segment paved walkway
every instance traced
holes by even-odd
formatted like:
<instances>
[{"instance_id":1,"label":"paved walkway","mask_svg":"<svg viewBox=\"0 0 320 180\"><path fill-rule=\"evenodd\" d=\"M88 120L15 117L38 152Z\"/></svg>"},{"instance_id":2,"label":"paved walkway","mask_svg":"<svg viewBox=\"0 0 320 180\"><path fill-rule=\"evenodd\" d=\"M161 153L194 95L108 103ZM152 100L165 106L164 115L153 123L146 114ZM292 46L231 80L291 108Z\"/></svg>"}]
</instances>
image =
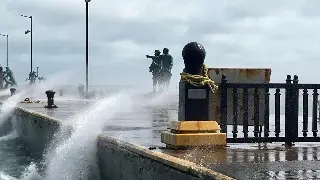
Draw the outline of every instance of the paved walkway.
<instances>
[{"instance_id":1,"label":"paved walkway","mask_svg":"<svg viewBox=\"0 0 320 180\"><path fill-rule=\"evenodd\" d=\"M320 148L320 144L304 143L297 143L295 147L291 148L287 148L279 144L269 144L260 145L256 144L229 144L228 149L219 149L203 150L199 149L193 150L181 150L181 151L156 148L155 151L161 151L168 154L191 161L203 166L208 167L238 179L320 179ZM165 145L160 142L160 137L161 131L166 130L166 126L169 120L177 120L177 110L175 106L157 107L150 106L133 112L123 113L118 114L108 121L104 129L104 133L110 136L147 147L162 147ZM70 100L56 99L54 103L60 107L56 109L49 109L43 108L46 103L30 104L25 104L19 103L19 106L63 120L67 121L71 119L74 115L87 109L94 101Z\"/></svg>"}]
</instances>

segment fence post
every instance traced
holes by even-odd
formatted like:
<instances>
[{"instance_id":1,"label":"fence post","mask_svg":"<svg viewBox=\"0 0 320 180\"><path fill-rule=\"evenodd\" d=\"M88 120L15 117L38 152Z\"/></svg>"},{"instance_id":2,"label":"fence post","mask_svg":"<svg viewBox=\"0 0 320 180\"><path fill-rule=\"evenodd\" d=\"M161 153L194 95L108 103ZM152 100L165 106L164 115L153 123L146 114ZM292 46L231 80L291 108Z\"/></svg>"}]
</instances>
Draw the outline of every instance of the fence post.
<instances>
[{"instance_id":1,"label":"fence post","mask_svg":"<svg viewBox=\"0 0 320 180\"><path fill-rule=\"evenodd\" d=\"M319 101L318 99L317 104L318 116L318 120L320 120L320 106Z\"/></svg>"},{"instance_id":2,"label":"fence post","mask_svg":"<svg viewBox=\"0 0 320 180\"><path fill-rule=\"evenodd\" d=\"M293 112L292 103L292 84L291 75L287 75L285 93L285 139L286 137L285 145L288 146L292 146L293 138L293 125L291 121Z\"/></svg>"},{"instance_id":3,"label":"fence post","mask_svg":"<svg viewBox=\"0 0 320 180\"><path fill-rule=\"evenodd\" d=\"M226 83L227 83L226 77L223 73L221 80L220 87L219 86L221 94L220 95L220 124L222 133L227 133L227 104L228 96Z\"/></svg>"},{"instance_id":4,"label":"fence post","mask_svg":"<svg viewBox=\"0 0 320 180\"><path fill-rule=\"evenodd\" d=\"M293 125L292 133L294 141L295 143L298 139L298 125L299 117L298 119L299 113L299 89L297 85L299 80L297 75L294 75L292 89L292 116L291 123L289 123Z\"/></svg>"}]
</instances>

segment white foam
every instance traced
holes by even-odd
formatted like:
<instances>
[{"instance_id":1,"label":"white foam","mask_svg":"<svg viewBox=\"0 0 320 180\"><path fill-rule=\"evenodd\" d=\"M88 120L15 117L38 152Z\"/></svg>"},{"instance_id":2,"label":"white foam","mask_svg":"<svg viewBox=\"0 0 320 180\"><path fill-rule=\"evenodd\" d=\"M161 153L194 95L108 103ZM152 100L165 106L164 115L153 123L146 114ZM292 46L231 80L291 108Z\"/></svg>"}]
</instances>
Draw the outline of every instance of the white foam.
<instances>
[{"instance_id":1,"label":"white foam","mask_svg":"<svg viewBox=\"0 0 320 180\"><path fill-rule=\"evenodd\" d=\"M17 180L17 178L11 176L3 172L0 172L0 180Z\"/></svg>"},{"instance_id":2,"label":"white foam","mask_svg":"<svg viewBox=\"0 0 320 180\"><path fill-rule=\"evenodd\" d=\"M43 180L43 179L38 172L38 170L35 163L31 163L25 170L20 180Z\"/></svg>"},{"instance_id":3,"label":"white foam","mask_svg":"<svg viewBox=\"0 0 320 180\"><path fill-rule=\"evenodd\" d=\"M64 139L58 143L57 147L47 154L46 158L48 163L45 180L68 179L86 179L90 175L92 170L98 170L96 159L97 145L97 136L101 133L105 123L116 113L126 111L131 108L130 96L122 94L100 100L96 103L86 112L78 115L68 122L72 123L67 125L72 125L75 129L70 138Z\"/></svg>"},{"instance_id":4,"label":"white foam","mask_svg":"<svg viewBox=\"0 0 320 180\"><path fill-rule=\"evenodd\" d=\"M18 132L17 134L16 130L13 130L12 132L4 136L0 137L0 142L5 141L9 141L17 138L18 136Z\"/></svg>"}]
</instances>

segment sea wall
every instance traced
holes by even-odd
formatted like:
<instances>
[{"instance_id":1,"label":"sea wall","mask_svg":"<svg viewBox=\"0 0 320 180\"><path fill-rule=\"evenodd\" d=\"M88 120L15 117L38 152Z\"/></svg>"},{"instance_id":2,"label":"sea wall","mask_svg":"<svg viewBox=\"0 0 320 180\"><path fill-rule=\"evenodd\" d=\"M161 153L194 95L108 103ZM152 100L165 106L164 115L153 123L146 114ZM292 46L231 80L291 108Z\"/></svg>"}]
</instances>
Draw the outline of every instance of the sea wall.
<instances>
[{"instance_id":1,"label":"sea wall","mask_svg":"<svg viewBox=\"0 0 320 180\"><path fill-rule=\"evenodd\" d=\"M131 144L131 143L120 141L111 137L104 136L100 135L98 143L98 153L100 165L101 176L107 180L167 180L171 179L176 180L197 180L230 179L232 178L216 172L199 166L191 162L184 160L159 152L149 150L143 147Z\"/></svg>"},{"instance_id":2,"label":"sea wall","mask_svg":"<svg viewBox=\"0 0 320 180\"><path fill-rule=\"evenodd\" d=\"M221 174L187 161L159 152L152 151L146 148L131 144L131 143L121 141L108 136L100 135L98 139L98 155L100 172L102 180L160 180L170 179L183 180L230 179L230 178ZM50 143L63 122L57 119L18 107L14 110L13 117L16 122L16 128L19 135L26 147L32 153L41 156Z\"/></svg>"},{"instance_id":3,"label":"sea wall","mask_svg":"<svg viewBox=\"0 0 320 180\"><path fill-rule=\"evenodd\" d=\"M41 157L45 151L45 150L49 145L55 134L59 129L62 122L58 119L53 118L46 115L34 112L29 111L23 108L17 107L12 114L16 124L15 127L18 134L20 138L23 142L26 148L33 154L38 157Z\"/></svg>"}]
</instances>

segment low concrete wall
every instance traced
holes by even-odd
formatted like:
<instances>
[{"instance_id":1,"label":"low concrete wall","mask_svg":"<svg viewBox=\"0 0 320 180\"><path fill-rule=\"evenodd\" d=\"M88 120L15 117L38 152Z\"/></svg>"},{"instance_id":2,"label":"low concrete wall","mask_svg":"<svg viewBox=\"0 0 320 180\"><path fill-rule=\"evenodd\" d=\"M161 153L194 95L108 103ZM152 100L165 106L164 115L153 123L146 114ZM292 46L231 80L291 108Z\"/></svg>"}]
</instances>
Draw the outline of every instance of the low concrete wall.
<instances>
[{"instance_id":1,"label":"low concrete wall","mask_svg":"<svg viewBox=\"0 0 320 180\"><path fill-rule=\"evenodd\" d=\"M1 123L0 130L0 137L7 135L12 131L13 125L11 119L14 117L10 116L7 116L9 117L1 117L3 118L7 118Z\"/></svg>"},{"instance_id":2,"label":"low concrete wall","mask_svg":"<svg viewBox=\"0 0 320 180\"><path fill-rule=\"evenodd\" d=\"M14 111L13 116L16 121L16 128L17 132L27 149L33 154L37 157L41 157L45 151L55 134L59 130L61 122L60 120L41 114L34 112L29 111L23 108L18 107Z\"/></svg>"},{"instance_id":3,"label":"low concrete wall","mask_svg":"<svg viewBox=\"0 0 320 180\"><path fill-rule=\"evenodd\" d=\"M160 152L152 151L142 147L125 142L109 137L100 135L98 142L98 147L99 163L102 178L108 180L183 180L197 180L228 179L232 179L232 178L200 166L188 161L171 156Z\"/></svg>"},{"instance_id":4,"label":"low concrete wall","mask_svg":"<svg viewBox=\"0 0 320 180\"><path fill-rule=\"evenodd\" d=\"M203 167L197 166L196 164L159 152L151 151L148 149L125 142L106 136L100 135L98 141L98 153L100 172L102 180L165 180L169 179L180 180L196 180L219 179L231 179L231 178ZM55 133L58 131L62 121L39 113L31 112L26 109L20 108L16 108L13 115L17 123L17 131L22 140L31 153L41 157L53 138Z\"/></svg>"}]
</instances>

